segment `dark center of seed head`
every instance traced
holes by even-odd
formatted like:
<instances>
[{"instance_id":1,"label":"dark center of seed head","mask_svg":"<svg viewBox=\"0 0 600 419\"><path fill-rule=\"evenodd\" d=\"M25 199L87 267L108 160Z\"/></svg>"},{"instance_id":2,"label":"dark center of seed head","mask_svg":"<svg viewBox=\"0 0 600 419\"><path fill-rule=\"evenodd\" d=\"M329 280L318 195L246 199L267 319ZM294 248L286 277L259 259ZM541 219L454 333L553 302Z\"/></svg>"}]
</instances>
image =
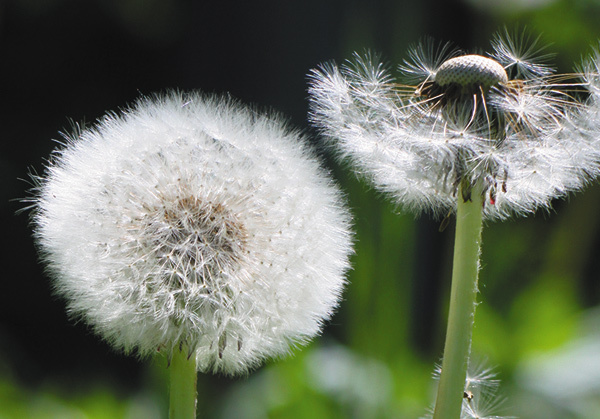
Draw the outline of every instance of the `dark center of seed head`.
<instances>
[{"instance_id":1,"label":"dark center of seed head","mask_svg":"<svg viewBox=\"0 0 600 419\"><path fill-rule=\"evenodd\" d=\"M170 202L164 207L151 210L145 230L148 240L145 246L163 269L163 278L173 290L187 287L186 283L204 284L208 289L215 286L224 269L229 269L237 263L245 248L247 233L243 224L222 204L204 202L192 195Z\"/></svg>"}]
</instances>

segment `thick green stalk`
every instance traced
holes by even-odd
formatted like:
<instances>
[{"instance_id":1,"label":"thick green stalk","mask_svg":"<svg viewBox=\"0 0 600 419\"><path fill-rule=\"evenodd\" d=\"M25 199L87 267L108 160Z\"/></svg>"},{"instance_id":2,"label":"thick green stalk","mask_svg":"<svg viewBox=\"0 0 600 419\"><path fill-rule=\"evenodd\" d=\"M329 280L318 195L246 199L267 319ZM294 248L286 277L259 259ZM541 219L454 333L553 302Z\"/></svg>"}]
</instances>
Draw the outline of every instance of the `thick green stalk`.
<instances>
[{"instance_id":1,"label":"thick green stalk","mask_svg":"<svg viewBox=\"0 0 600 419\"><path fill-rule=\"evenodd\" d=\"M482 224L482 213L483 209L481 193L474 187L469 200L464 200L462 191L458 192L457 220L456 227L451 292L447 330L443 360L434 414L434 419L458 419L460 416L470 351L476 303Z\"/></svg>"},{"instance_id":2,"label":"thick green stalk","mask_svg":"<svg viewBox=\"0 0 600 419\"><path fill-rule=\"evenodd\" d=\"M175 351L172 358L170 366L170 398L169 419L192 419L196 418L197 380L197 374L195 356L188 357L185 350Z\"/></svg>"}]
</instances>

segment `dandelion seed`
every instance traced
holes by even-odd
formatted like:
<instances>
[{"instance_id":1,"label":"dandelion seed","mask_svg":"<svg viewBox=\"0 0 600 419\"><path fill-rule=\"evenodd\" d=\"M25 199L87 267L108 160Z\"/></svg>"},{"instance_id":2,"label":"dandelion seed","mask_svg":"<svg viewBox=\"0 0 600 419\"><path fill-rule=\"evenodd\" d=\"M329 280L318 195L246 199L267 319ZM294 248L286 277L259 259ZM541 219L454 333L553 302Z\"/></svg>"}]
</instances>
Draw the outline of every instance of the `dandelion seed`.
<instances>
[{"instance_id":1,"label":"dandelion seed","mask_svg":"<svg viewBox=\"0 0 600 419\"><path fill-rule=\"evenodd\" d=\"M549 76L554 73L553 69L546 64L553 56L552 54L544 53L545 47L539 45L540 42L539 37L534 39L529 36L526 32L516 33L512 35L506 29L502 32L497 34L492 41L492 46L494 50L492 58L504 66L504 68L511 72L513 78L527 78L544 77Z\"/></svg>"},{"instance_id":2,"label":"dandelion seed","mask_svg":"<svg viewBox=\"0 0 600 419\"><path fill-rule=\"evenodd\" d=\"M445 46L435 49L430 43L416 47L409 54L409 58L400 68L401 77L411 84L396 83L385 67L370 56L358 56L341 67L331 64L311 73L311 120L336 145L340 156L353 162L358 171L382 190L391 194L399 206L416 213L427 211L443 216L456 208L456 194L461 184L467 193L478 183L485 198L485 218L498 219L530 213L539 208L548 208L552 200L582 187L598 174L599 149L596 136L581 134L589 118L584 92L599 88L590 85L586 80L599 69L590 64L581 82L567 75L557 75L543 62L535 61L536 41L526 46L527 36L514 40L505 33L494 38L492 53L488 56L460 53Z\"/></svg>"},{"instance_id":3,"label":"dandelion seed","mask_svg":"<svg viewBox=\"0 0 600 419\"><path fill-rule=\"evenodd\" d=\"M292 345L304 343L319 332L339 301L351 249L348 214L341 201L340 194L304 145L304 139L284 126L279 119L262 115L229 100L192 94L172 93L142 100L121 114L109 114L93 127L73 133L52 158L35 194L34 231L58 294L65 298L72 316L83 319L116 348L144 356L160 351L170 357L183 350L197 361L198 370L230 374L243 373L268 357L286 354Z\"/></svg>"},{"instance_id":4,"label":"dandelion seed","mask_svg":"<svg viewBox=\"0 0 600 419\"><path fill-rule=\"evenodd\" d=\"M479 360L480 361L469 362L467 377L465 381L462 406L460 416L461 419L509 419L514 417L502 415L503 407L505 400L498 392L500 382L497 378L495 372L487 366L485 361ZM441 371L441 366L436 366L433 376L436 381L440 379ZM429 415L424 416L423 419L431 418L433 415L433 409Z\"/></svg>"}]
</instances>

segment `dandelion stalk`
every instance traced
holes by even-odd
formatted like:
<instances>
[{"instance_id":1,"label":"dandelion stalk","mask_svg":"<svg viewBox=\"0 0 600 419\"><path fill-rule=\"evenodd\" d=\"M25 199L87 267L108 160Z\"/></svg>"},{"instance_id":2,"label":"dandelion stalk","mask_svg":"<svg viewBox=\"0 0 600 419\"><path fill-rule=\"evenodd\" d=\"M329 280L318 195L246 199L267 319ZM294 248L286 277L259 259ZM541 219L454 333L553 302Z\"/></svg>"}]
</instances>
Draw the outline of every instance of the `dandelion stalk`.
<instances>
[{"instance_id":1,"label":"dandelion stalk","mask_svg":"<svg viewBox=\"0 0 600 419\"><path fill-rule=\"evenodd\" d=\"M186 351L174 351L170 367L170 400L169 419L192 419L196 417L197 381L197 370L196 361L194 356L188 357Z\"/></svg>"},{"instance_id":2,"label":"dandelion stalk","mask_svg":"<svg viewBox=\"0 0 600 419\"><path fill-rule=\"evenodd\" d=\"M434 419L447 419L460 417L465 382L467 371L476 303L477 288L481 240L483 203L481 193L473 190L470 200L462 199L463 195L460 190L458 195L457 216L451 292L446 339L442 366L434 415Z\"/></svg>"}]
</instances>

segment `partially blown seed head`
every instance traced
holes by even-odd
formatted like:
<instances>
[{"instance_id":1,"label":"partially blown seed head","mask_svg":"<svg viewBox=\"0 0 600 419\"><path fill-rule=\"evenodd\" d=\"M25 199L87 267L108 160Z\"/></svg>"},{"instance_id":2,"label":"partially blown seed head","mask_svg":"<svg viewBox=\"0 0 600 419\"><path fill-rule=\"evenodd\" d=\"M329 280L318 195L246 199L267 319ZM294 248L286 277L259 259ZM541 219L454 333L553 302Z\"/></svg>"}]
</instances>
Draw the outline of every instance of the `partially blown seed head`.
<instances>
[{"instance_id":1,"label":"partially blown seed head","mask_svg":"<svg viewBox=\"0 0 600 419\"><path fill-rule=\"evenodd\" d=\"M468 200L470 188L478 184L485 195L485 218L501 218L533 212L540 207L549 207L552 200L582 187L598 174L600 158L598 136L592 132L591 121L596 121L585 97L596 92L586 79L594 79L592 66L587 66L582 82L562 75L553 75L551 68L531 60L533 46L524 47L504 34L496 37L493 43L494 52L488 57L477 55L461 55L445 46L436 50L429 44L419 46L409 54L410 59L399 69L408 83L396 82L385 67L371 56L357 56L344 66L326 65L312 72L311 97L311 120L336 147L341 156L353 162L356 169L384 191L389 192L402 207L415 212L427 211L445 215L455 208L458 188L468 192L462 197Z\"/></svg>"},{"instance_id":2,"label":"partially blown seed head","mask_svg":"<svg viewBox=\"0 0 600 419\"><path fill-rule=\"evenodd\" d=\"M98 333L117 348L146 355L184 350L197 359L200 370L240 374L268 357L287 353L290 346L313 337L332 313L340 297L351 248L348 215L335 188L304 144L304 139L284 127L280 121L225 99L173 93L141 101L121 114L109 114L91 128L70 134L64 147L53 156L45 176L39 179L34 219L35 234L55 282L56 292L67 300L70 313L91 325Z\"/></svg>"}]
</instances>

